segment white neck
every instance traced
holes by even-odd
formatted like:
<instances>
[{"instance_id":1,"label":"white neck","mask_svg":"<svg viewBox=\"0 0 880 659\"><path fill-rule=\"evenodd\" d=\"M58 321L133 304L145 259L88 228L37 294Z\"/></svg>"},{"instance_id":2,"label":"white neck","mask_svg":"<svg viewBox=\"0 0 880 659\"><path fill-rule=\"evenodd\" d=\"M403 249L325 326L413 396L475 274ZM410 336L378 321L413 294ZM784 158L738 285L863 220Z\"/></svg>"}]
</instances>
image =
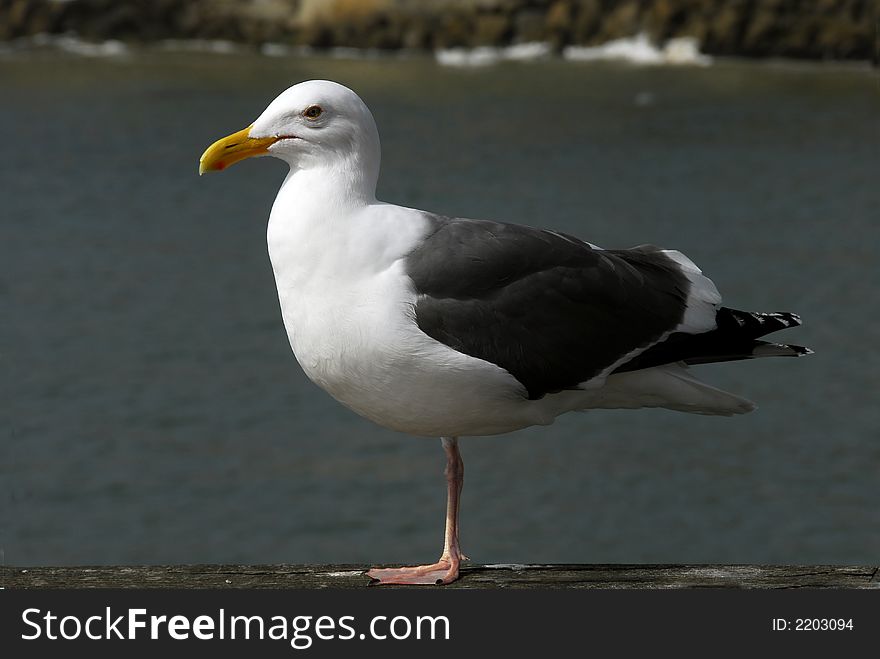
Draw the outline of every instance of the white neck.
<instances>
[{"instance_id":1,"label":"white neck","mask_svg":"<svg viewBox=\"0 0 880 659\"><path fill-rule=\"evenodd\" d=\"M375 193L375 185L351 176L349 172L337 166L321 168L299 169L292 167L283 182L273 205L272 218L280 211L289 218L291 214L299 217L308 214L316 214L324 217L347 213L353 210L376 202Z\"/></svg>"},{"instance_id":2,"label":"white neck","mask_svg":"<svg viewBox=\"0 0 880 659\"><path fill-rule=\"evenodd\" d=\"M357 252L359 238L355 219L376 202L374 181L367 181L336 165L330 167L299 169L292 168L284 181L273 205L267 230L267 242L280 297L283 304L287 295L295 291L301 292L316 282L338 278L351 269L354 264L345 262L352 252ZM327 245L334 245L334 249L327 249Z\"/></svg>"}]
</instances>

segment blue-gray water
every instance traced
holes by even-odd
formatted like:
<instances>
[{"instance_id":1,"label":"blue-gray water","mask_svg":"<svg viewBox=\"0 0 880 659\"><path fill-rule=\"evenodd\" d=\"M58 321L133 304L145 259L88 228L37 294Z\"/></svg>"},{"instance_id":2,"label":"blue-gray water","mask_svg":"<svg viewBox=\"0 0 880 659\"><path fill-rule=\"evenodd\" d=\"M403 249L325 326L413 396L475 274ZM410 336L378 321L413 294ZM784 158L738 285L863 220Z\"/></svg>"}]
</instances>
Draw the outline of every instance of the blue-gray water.
<instances>
[{"instance_id":1,"label":"blue-gray water","mask_svg":"<svg viewBox=\"0 0 880 659\"><path fill-rule=\"evenodd\" d=\"M707 418L662 411L615 411L568 415L550 427L462 442L467 474L462 515L464 550L478 562L872 562L880 549L880 371L877 248L880 243L880 103L876 75L845 69L724 63L707 68L646 68L547 62L450 71L424 60L351 61L155 53L99 61L52 54L0 58L0 259L2 426L0 458L0 557L7 564L420 561L434 558L441 548L445 493L440 442L397 435L359 419L306 380L288 351L265 247L265 220L285 168L268 157L199 180L197 157L210 142L248 124L281 89L304 78L332 78L354 87L375 111L385 147L380 198L450 214L506 220L565 230L606 247L653 243L685 251L714 279L731 307L799 311L806 323L784 337L816 349L814 357L699 367L702 378L758 401L757 412L738 418Z\"/></svg>"}]
</instances>

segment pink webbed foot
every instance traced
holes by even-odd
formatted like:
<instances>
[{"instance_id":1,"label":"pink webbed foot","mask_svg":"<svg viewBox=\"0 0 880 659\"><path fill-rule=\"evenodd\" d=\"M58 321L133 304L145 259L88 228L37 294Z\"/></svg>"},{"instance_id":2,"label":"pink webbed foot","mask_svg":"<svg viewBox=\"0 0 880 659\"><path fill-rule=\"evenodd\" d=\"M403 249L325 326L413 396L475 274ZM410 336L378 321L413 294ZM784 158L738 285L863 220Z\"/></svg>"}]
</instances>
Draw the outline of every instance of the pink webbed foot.
<instances>
[{"instance_id":1,"label":"pink webbed foot","mask_svg":"<svg viewBox=\"0 0 880 659\"><path fill-rule=\"evenodd\" d=\"M437 563L422 566L393 568L373 568L365 574L380 584L417 585L443 585L451 583L459 578L459 561L455 561L442 557Z\"/></svg>"},{"instance_id":2,"label":"pink webbed foot","mask_svg":"<svg viewBox=\"0 0 880 659\"><path fill-rule=\"evenodd\" d=\"M439 560L435 564L412 567L390 568L373 568L365 573L379 584L422 585L442 585L452 583L459 578L460 560L468 560L461 552L459 543L458 522L459 502L463 481L464 469L456 438L443 438L442 443L447 459L445 474L447 482L447 509L444 548Z\"/></svg>"}]
</instances>

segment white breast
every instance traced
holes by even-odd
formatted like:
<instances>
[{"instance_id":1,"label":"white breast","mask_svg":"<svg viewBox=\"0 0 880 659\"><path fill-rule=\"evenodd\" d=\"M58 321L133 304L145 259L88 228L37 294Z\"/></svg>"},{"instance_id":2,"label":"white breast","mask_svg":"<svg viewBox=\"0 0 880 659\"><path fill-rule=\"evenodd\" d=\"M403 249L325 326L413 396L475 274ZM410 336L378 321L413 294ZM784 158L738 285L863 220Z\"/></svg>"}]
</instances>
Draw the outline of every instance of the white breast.
<instances>
[{"instance_id":1,"label":"white breast","mask_svg":"<svg viewBox=\"0 0 880 659\"><path fill-rule=\"evenodd\" d=\"M492 364L457 352L421 333L414 320L415 291L404 269L404 258L430 229L425 219L418 211L384 204L372 205L346 217L302 220L303 215L280 214L277 202L268 227L268 242L284 322L292 350L307 376L346 406L381 425L407 433L430 436L500 433L538 422L548 422L523 409L522 387L508 372Z\"/></svg>"}]
</instances>

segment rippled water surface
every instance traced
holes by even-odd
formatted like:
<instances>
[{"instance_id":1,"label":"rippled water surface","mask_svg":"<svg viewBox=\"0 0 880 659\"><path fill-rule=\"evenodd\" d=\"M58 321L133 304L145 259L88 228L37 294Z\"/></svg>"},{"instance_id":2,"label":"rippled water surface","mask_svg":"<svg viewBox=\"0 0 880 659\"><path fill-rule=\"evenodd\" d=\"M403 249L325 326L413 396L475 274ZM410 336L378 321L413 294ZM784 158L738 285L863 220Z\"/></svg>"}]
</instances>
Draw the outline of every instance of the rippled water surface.
<instances>
[{"instance_id":1,"label":"rippled water surface","mask_svg":"<svg viewBox=\"0 0 880 659\"><path fill-rule=\"evenodd\" d=\"M699 367L703 378L758 401L758 411L740 418L706 418L661 411L572 413L552 426L462 443L468 478L463 501L463 546L478 562L875 562L880 548L880 438L877 247L880 240L880 104L876 76L859 70L723 63L706 68L647 68L548 61L465 70L445 69L428 60L271 59L252 55L146 54L109 59L17 54L0 58L0 207L2 430L0 449L0 557L7 564L219 562L379 562L427 560L440 551L445 498L440 441L411 438L378 428L342 408L305 378L288 350L265 246L265 219L285 170L272 158L244 163L219 176L196 177L197 159L208 143L248 124L281 89L304 78L337 79L357 89L376 114L385 147L380 198L445 213L526 223L567 231L607 247L652 243L684 250L714 279L731 307L799 311L807 323L785 338L814 347L814 357Z\"/></svg>"}]
</instances>

